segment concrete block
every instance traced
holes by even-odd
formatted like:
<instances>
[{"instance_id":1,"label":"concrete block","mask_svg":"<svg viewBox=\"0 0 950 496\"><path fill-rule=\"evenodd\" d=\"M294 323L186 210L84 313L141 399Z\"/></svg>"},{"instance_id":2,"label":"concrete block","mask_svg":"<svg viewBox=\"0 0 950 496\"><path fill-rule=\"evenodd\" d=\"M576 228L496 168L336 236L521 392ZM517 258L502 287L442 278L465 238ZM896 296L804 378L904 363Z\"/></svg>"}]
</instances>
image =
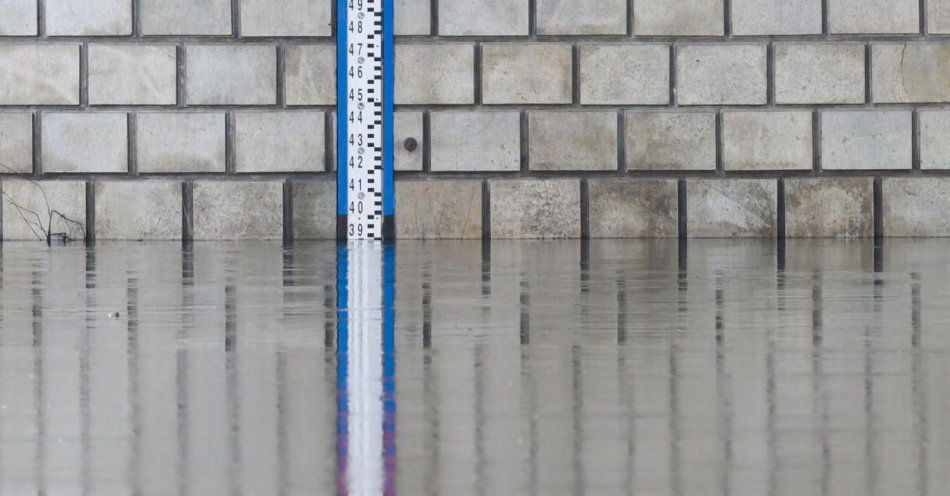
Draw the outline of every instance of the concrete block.
<instances>
[{"instance_id":1,"label":"concrete block","mask_svg":"<svg viewBox=\"0 0 950 496\"><path fill-rule=\"evenodd\" d=\"M731 5L732 11L732 31L734 35L744 36L767 35L811 35L822 34L822 0L733 0Z\"/></svg>"},{"instance_id":2,"label":"concrete block","mask_svg":"<svg viewBox=\"0 0 950 496\"><path fill-rule=\"evenodd\" d=\"M950 237L950 184L950 179L946 178L906 177L908 178L885 178L883 182L883 211L884 235L890 237Z\"/></svg>"},{"instance_id":3,"label":"concrete block","mask_svg":"<svg viewBox=\"0 0 950 496\"><path fill-rule=\"evenodd\" d=\"M669 238L678 236L678 189L676 180L645 180L593 179L589 181L590 207L589 213L590 225L591 238Z\"/></svg>"},{"instance_id":4,"label":"concrete block","mask_svg":"<svg viewBox=\"0 0 950 496\"><path fill-rule=\"evenodd\" d=\"M431 0L395 0L395 10L394 14L395 32L396 36L407 35L427 35L431 34Z\"/></svg>"},{"instance_id":5,"label":"concrete block","mask_svg":"<svg viewBox=\"0 0 950 496\"><path fill-rule=\"evenodd\" d=\"M539 34L546 35L623 35L627 33L627 22L628 16L626 0L537 0L537 29Z\"/></svg>"},{"instance_id":6,"label":"concrete block","mask_svg":"<svg viewBox=\"0 0 950 496\"><path fill-rule=\"evenodd\" d=\"M668 45L640 45L620 44L602 45L581 45L580 64L580 102L585 105L667 105L670 99L670 50Z\"/></svg>"},{"instance_id":7,"label":"concrete block","mask_svg":"<svg viewBox=\"0 0 950 496\"><path fill-rule=\"evenodd\" d=\"M786 218L786 237L793 238L838 237L872 237L874 232L873 178L802 178L785 180Z\"/></svg>"},{"instance_id":8,"label":"concrete block","mask_svg":"<svg viewBox=\"0 0 950 496\"><path fill-rule=\"evenodd\" d=\"M919 110L919 128L920 160L922 169L950 169L950 142L947 138L950 134L950 111L942 110Z\"/></svg>"},{"instance_id":9,"label":"concrete block","mask_svg":"<svg viewBox=\"0 0 950 496\"><path fill-rule=\"evenodd\" d=\"M273 240L282 238L283 222L283 183L278 181L255 182L249 181L195 181L193 193L194 240Z\"/></svg>"},{"instance_id":10,"label":"concrete block","mask_svg":"<svg viewBox=\"0 0 950 496\"><path fill-rule=\"evenodd\" d=\"M128 0L46 0L45 6L46 22L46 31L49 36L119 36L132 34L132 2Z\"/></svg>"},{"instance_id":11,"label":"concrete block","mask_svg":"<svg viewBox=\"0 0 950 496\"><path fill-rule=\"evenodd\" d=\"M277 74L276 47L268 45L191 45L186 47L186 100L189 105L272 105L276 103L276 88Z\"/></svg>"},{"instance_id":12,"label":"concrete block","mask_svg":"<svg viewBox=\"0 0 950 496\"><path fill-rule=\"evenodd\" d=\"M638 36L720 36L724 34L724 11L723 0L637 0L634 4L634 33Z\"/></svg>"},{"instance_id":13,"label":"concrete block","mask_svg":"<svg viewBox=\"0 0 950 496\"><path fill-rule=\"evenodd\" d=\"M919 32L919 0L828 0L828 17L829 29L832 34L910 34Z\"/></svg>"},{"instance_id":14,"label":"concrete block","mask_svg":"<svg viewBox=\"0 0 950 496\"><path fill-rule=\"evenodd\" d=\"M177 48L173 45L129 45L89 45L89 66L88 70L89 84L89 103L93 105L174 105L177 101Z\"/></svg>"},{"instance_id":15,"label":"concrete block","mask_svg":"<svg viewBox=\"0 0 950 496\"><path fill-rule=\"evenodd\" d=\"M829 170L840 169L910 169L912 164L912 115L910 110L875 110L873 111L825 111L821 113L822 129L822 167Z\"/></svg>"},{"instance_id":16,"label":"concrete block","mask_svg":"<svg viewBox=\"0 0 950 496\"><path fill-rule=\"evenodd\" d=\"M782 104L859 104L865 102L865 48L864 44L848 43L777 43L774 50L775 64L775 88L776 102Z\"/></svg>"},{"instance_id":17,"label":"concrete block","mask_svg":"<svg viewBox=\"0 0 950 496\"><path fill-rule=\"evenodd\" d=\"M33 137L32 114L27 112L16 112L14 113L0 113L0 174L19 173L30 173L33 169Z\"/></svg>"},{"instance_id":18,"label":"concrete block","mask_svg":"<svg viewBox=\"0 0 950 496\"><path fill-rule=\"evenodd\" d=\"M141 25L142 33L146 35L228 35L232 34L231 16L231 0L141 0Z\"/></svg>"},{"instance_id":19,"label":"concrete block","mask_svg":"<svg viewBox=\"0 0 950 496\"><path fill-rule=\"evenodd\" d=\"M628 168L632 170L716 170L716 117L714 113L656 112L628 112L626 116L626 131L625 136Z\"/></svg>"},{"instance_id":20,"label":"concrete block","mask_svg":"<svg viewBox=\"0 0 950 496\"><path fill-rule=\"evenodd\" d=\"M331 240L336 239L336 207L337 193L335 181L298 181L293 183L293 201L294 237L298 240Z\"/></svg>"},{"instance_id":21,"label":"concrete block","mask_svg":"<svg viewBox=\"0 0 950 496\"><path fill-rule=\"evenodd\" d=\"M285 70L285 98L287 105L336 105L336 47L332 45L295 45L286 47L284 52Z\"/></svg>"},{"instance_id":22,"label":"concrete block","mask_svg":"<svg viewBox=\"0 0 950 496\"><path fill-rule=\"evenodd\" d=\"M777 237L777 181L769 179L758 180L750 179L729 179L727 180L691 180L687 182L687 227L689 237L698 238Z\"/></svg>"},{"instance_id":23,"label":"concrete block","mask_svg":"<svg viewBox=\"0 0 950 496\"><path fill-rule=\"evenodd\" d=\"M85 236L86 213L85 202L86 184L82 181L46 181L38 182L12 178L3 180L2 185L4 200L2 202L3 240L33 240L44 239L40 228L50 231L49 213L54 210L62 214L69 222L57 215L53 216L52 233L71 233L72 239L81 241Z\"/></svg>"},{"instance_id":24,"label":"concrete block","mask_svg":"<svg viewBox=\"0 0 950 496\"><path fill-rule=\"evenodd\" d=\"M459 112L432 112L431 117L431 170L436 171L516 171L520 169L520 113L515 111L492 112L482 111L461 111Z\"/></svg>"},{"instance_id":25,"label":"concrete block","mask_svg":"<svg viewBox=\"0 0 950 496\"><path fill-rule=\"evenodd\" d=\"M776 112L723 112L723 162L726 170L762 171L767 170L810 170L813 165L813 138L812 113L808 111L780 111Z\"/></svg>"},{"instance_id":26,"label":"concrete block","mask_svg":"<svg viewBox=\"0 0 950 496\"><path fill-rule=\"evenodd\" d=\"M950 34L950 0L926 0L928 31L929 34Z\"/></svg>"},{"instance_id":27,"label":"concrete block","mask_svg":"<svg viewBox=\"0 0 950 496\"><path fill-rule=\"evenodd\" d=\"M872 44L872 96L874 101L878 103L931 102L950 102L950 43L902 43Z\"/></svg>"},{"instance_id":28,"label":"concrete block","mask_svg":"<svg viewBox=\"0 0 950 496\"><path fill-rule=\"evenodd\" d=\"M242 0L240 3L241 35L249 37L278 36L330 36L332 32L333 19L331 1L325 0Z\"/></svg>"},{"instance_id":29,"label":"concrete block","mask_svg":"<svg viewBox=\"0 0 950 496\"><path fill-rule=\"evenodd\" d=\"M95 231L97 240L172 240L181 239L182 231L182 183L177 181L97 181L95 185Z\"/></svg>"},{"instance_id":30,"label":"concrete block","mask_svg":"<svg viewBox=\"0 0 950 496\"><path fill-rule=\"evenodd\" d=\"M37 0L4 0L0 5L0 36L35 36L38 30L37 25Z\"/></svg>"},{"instance_id":31,"label":"concrete block","mask_svg":"<svg viewBox=\"0 0 950 496\"><path fill-rule=\"evenodd\" d=\"M44 44L40 45L12 44L0 45L0 105L79 105L79 80L80 48L78 44Z\"/></svg>"},{"instance_id":32,"label":"concrete block","mask_svg":"<svg viewBox=\"0 0 950 496\"><path fill-rule=\"evenodd\" d=\"M396 104L474 104L474 45L470 43L457 43L455 44L401 44L396 46L395 75L396 82L395 95Z\"/></svg>"},{"instance_id":33,"label":"concrete block","mask_svg":"<svg viewBox=\"0 0 950 496\"><path fill-rule=\"evenodd\" d=\"M403 111L394 113L394 141L395 145L394 156L394 170L399 171L421 171L423 167L424 148L423 123L423 112L407 112ZM407 150L404 145L408 138L416 140L416 149L412 151Z\"/></svg>"},{"instance_id":34,"label":"concrete block","mask_svg":"<svg viewBox=\"0 0 950 496\"><path fill-rule=\"evenodd\" d=\"M237 173L283 172L316 172L325 170L325 124L323 112L241 112L235 114L235 168Z\"/></svg>"},{"instance_id":35,"label":"concrete block","mask_svg":"<svg viewBox=\"0 0 950 496\"><path fill-rule=\"evenodd\" d=\"M491 233L493 239L538 239L579 238L581 233L580 218L580 185L578 180L494 180L490 180Z\"/></svg>"},{"instance_id":36,"label":"concrete block","mask_svg":"<svg viewBox=\"0 0 950 496\"><path fill-rule=\"evenodd\" d=\"M42 172L73 173L124 173L128 171L128 118L126 113L44 113L42 119Z\"/></svg>"},{"instance_id":37,"label":"concrete block","mask_svg":"<svg viewBox=\"0 0 950 496\"><path fill-rule=\"evenodd\" d=\"M138 168L138 173L191 173L214 172L223 173L226 169L226 119L224 113L139 113L136 117Z\"/></svg>"},{"instance_id":38,"label":"concrete block","mask_svg":"<svg viewBox=\"0 0 950 496\"><path fill-rule=\"evenodd\" d=\"M715 45L682 45L677 52L677 94L678 102L683 105L755 105L767 103L766 46L761 44L719 44Z\"/></svg>"},{"instance_id":39,"label":"concrete block","mask_svg":"<svg viewBox=\"0 0 950 496\"><path fill-rule=\"evenodd\" d=\"M551 171L556 170L569 170L602 171L618 169L617 116L616 112L573 112L539 111L529 113L529 161L531 170Z\"/></svg>"},{"instance_id":40,"label":"concrete block","mask_svg":"<svg viewBox=\"0 0 950 496\"><path fill-rule=\"evenodd\" d=\"M521 0L440 0L439 7L439 34L443 36L525 36L529 34L528 3Z\"/></svg>"},{"instance_id":41,"label":"concrete block","mask_svg":"<svg viewBox=\"0 0 950 496\"><path fill-rule=\"evenodd\" d=\"M482 180L445 180L423 181L413 181L399 181L396 186L396 196L397 214L396 221L397 237L401 239L482 239Z\"/></svg>"},{"instance_id":42,"label":"concrete block","mask_svg":"<svg viewBox=\"0 0 950 496\"><path fill-rule=\"evenodd\" d=\"M569 44L555 43L486 44L482 46L483 74L483 99L485 104L546 104L571 103L573 87L572 78L572 48Z\"/></svg>"}]
</instances>

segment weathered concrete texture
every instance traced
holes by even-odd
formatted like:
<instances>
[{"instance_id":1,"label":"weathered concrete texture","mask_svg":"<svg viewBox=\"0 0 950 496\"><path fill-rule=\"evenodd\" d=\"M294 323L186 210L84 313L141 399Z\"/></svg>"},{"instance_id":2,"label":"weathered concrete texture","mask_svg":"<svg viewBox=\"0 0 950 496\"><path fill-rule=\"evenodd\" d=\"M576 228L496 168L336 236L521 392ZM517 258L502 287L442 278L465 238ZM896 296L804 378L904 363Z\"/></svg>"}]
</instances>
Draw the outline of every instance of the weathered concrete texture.
<instances>
[{"instance_id":1,"label":"weathered concrete texture","mask_svg":"<svg viewBox=\"0 0 950 496\"><path fill-rule=\"evenodd\" d=\"M394 22L396 35L429 35L431 31L430 21L431 17L431 0L395 0Z\"/></svg>"},{"instance_id":2,"label":"weathered concrete texture","mask_svg":"<svg viewBox=\"0 0 950 496\"><path fill-rule=\"evenodd\" d=\"M749 35L807 35L820 34L822 30L822 0L733 0L731 4L732 10L732 31L734 35L744 36Z\"/></svg>"},{"instance_id":3,"label":"weathered concrete texture","mask_svg":"<svg viewBox=\"0 0 950 496\"><path fill-rule=\"evenodd\" d=\"M528 34L528 3L521 0L441 0L439 4L439 34L445 36L524 36Z\"/></svg>"},{"instance_id":4,"label":"weathered concrete texture","mask_svg":"<svg viewBox=\"0 0 950 496\"><path fill-rule=\"evenodd\" d=\"M474 104L474 45L467 43L455 44L400 44L396 46L395 73L395 104Z\"/></svg>"},{"instance_id":5,"label":"weathered concrete texture","mask_svg":"<svg viewBox=\"0 0 950 496\"><path fill-rule=\"evenodd\" d=\"M33 171L33 139L32 114L25 112L17 112L13 113L0 113L0 174L17 173L28 173Z\"/></svg>"},{"instance_id":6,"label":"weathered concrete texture","mask_svg":"<svg viewBox=\"0 0 950 496\"><path fill-rule=\"evenodd\" d=\"M812 113L808 111L779 111L775 112L723 112L723 162L726 170L762 171L767 170L810 170L813 164Z\"/></svg>"},{"instance_id":7,"label":"weathered concrete texture","mask_svg":"<svg viewBox=\"0 0 950 496\"><path fill-rule=\"evenodd\" d=\"M832 34L886 34L919 33L919 0L828 0L828 17L829 29Z\"/></svg>"},{"instance_id":8,"label":"weathered concrete texture","mask_svg":"<svg viewBox=\"0 0 950 496\"><path fill-rule=\"evenodd\" d=\"M517 171L520 167L520 113L515 111L491 112L483 111L477 112L466 111L462 112L432 112L431 117L431 170L436 171Z\"/></svg>"},{"instance_id":9,"label":"weathered concrete texture","mask_svg":"<svg viewBox=\"0 0 950 496\"><path fill-rule=\"evenodd\" d=\"M284 172L316 172L325 170L325 149L324 116L323 112L243 112L235 114L235 170L239 173Z\"/></svg>"},{"instance_id":10,"label":"weathered concrete texture","mask_svg":"<svg viewBox=\"0 0 950 496\"><path fill-rule=\"evenodd\" d=\"M137 113L136 118L138 166L138 173L153 173L226 172L226 144L225 113L178 113L164 112L162 113Z\"/></svg>"},{"instance_id":11,"label":"weathered concrete texture","mask_svg":"<svg viewBox=\"0 0 950 496\"><path fill-rule=\"evenodd\" d=\"M569 170L601 171L618 169L617 116L615 112L539 112L529 112L529 161L531 169L540 171Z\"/></svg>"},{"instance_id":12,"label":"weathered concrete texture","mask_svg":"<svg viewBox=\"0 0 950 496\"><path fill-rule=\"evenodd\" d=\"M912 164L912 111L896 110L875 110L873 111L826 111L821 113L822 131L822 168L827 169L861 169L865 170L884 169L910 169Z\"/></svg>"},{"instance_id":13,"label":"weathered concrete texture","mask_svg":"<svg viewBox=\"0 0 950 496\"><path fill-rule=\"evenodd\" d=\"M491 180L490 184L491 198L491 234L494 239L524 238L528 239L561 238L577 238L581 235L580 216L580 183L576 180Z\"/></svg>"},{"instance_id":14,"label":"weathered concrete texture","mask_svg":"<svg viewBox=\"0 0 950 496\"><path fill-rule=\"evenodd\" d=\"M537 29L539 34L544 35L622 35L627 33L627 0L537 0Z\"/></svg>"},{"instance_id":15,"label":"weathered concrete texture","mask_svg":"<svg viewBox=\"0 0 950 496\"><path fill-rule=\"evenodd\" d=\"M241 35L251 37L274 36L330 36L332 32L332 2L325 0L241 0L240 5Z\"/></svg>"},{"instance_id":16,"label":"weathered concrete texture","mask_svg":"<svg viewBox=\"0 0 950 496\"><path fill-rule=\"evenodd\" d=\"M920 161L922 169L950 169L950 120L950 111L944 110L920 110L919 115L919 123Z\"/></svg>"},{"instance_id":17,"label":"weathered concrete texture","mask_svg":"<svg viewBox=\"0 0 950 496\"><path fill-rule=\"evenodd\" d=\"M89 103L93 105L113 104L146 105L175 105L177 98L177 48L173 45L129 45L90 45L88 50L89 54Z\"/></svg>"},{"instance_id":18,"label":"weathered concrete texture","mask_svg":"<svg viewBox=\"0 0 950 496\"><path fill-rule=\"evenodd\" d=\"M634 33L638 36L720 36L724 34L724 13L723 0L636 0L634 4Z\"/></svg>"},{"instance_id":19,"label":"weathered concrete texture","mask_svg":"<svg viewBox=\"0 0 950 496\"><path fill-rule=\"evenodd\" d=\"M714 113L628 112L626 116L626 146L628 167L632 170L716 170L716 117Z\"/></svg>"},{"instance_id":20,"label":"weathered concrete texture","mask_svg":"<svg viewBox=\"0 0 950 496\"><path fill-rule=\"evenodd\" d=\"M599 179L589 181L590 207L589 213L591 238L669 238L678 236L678 189L676 180L637 180Z\"/></svg>"},{"instance_id":21,"label":"weathered concrete texture","mask_svg":"<svg viewBox=\"0 0 950 496\"><path fill-rule=\"evenodd\" d=\"M37 0L5 0L0 3L0 36L35 36L37 33Z\"/></svg>"},{"instance_id":22,"label":"weathered concrete texture","mask_svg":"<svg viewBox=\"0 0 950 496\"><path fill-rule=\"evenodd\" d=\"M128 118L126 113L45 113L42 118L42 150L43 172L76 173L124 173L128 171Z\"/></svg>"},{"instance_id":23,"label":"weathered concrete texture","mask_svg":"<svg viewBox=\"0 0 950 496\"><path fill-rule=\"evenodd\" d=\"M926 0L928 31L931 34L950 34L950 0Z\"/></svg>"},{"instance_id":24,"label":"weathered concrete texture","mask_svg":"<svg viewBox=\"0 0 950 496\"><path fill-rule=\"evenodd\" d=\"M132 35L132 2L128 0L46 0L45 4L46 22L46 33L51 36L109 36Z\"/></svg>"},{"instance_id":25,"label":"weathered concrete texture","mask_svg":"<svg viewBox=\"0 0 950 496\"><path fill-rule=\"evenodd\" d=\"M2 202L3 240L38 240L37 234L42 235L39 225L48 230L50 223L50 211L56 211L62 215L53 215L52 233L73 233L72 238L79 240L84 239L86 218L85 205L86 190L85 183L81 181L46 181L38 182L16 179L3 179L2 186L4 199ZM76 222L66 222L62 217L69 219Z\"/></svg>"},{"instance_id":26,"label":"weathered concrete texture","mask_svg":"<svg viewBox=\"0 0 950 496\"><path fill-rule=\"evenodd\" d=\"M664 105L669 103L670 95L670 50L668 45L642 45L618 44L604 45L581 45L580 68L581 103L585 105Z\"/></svg>"},{"instance_id":27,"label":"weathered concrete texture","mask_svg":"<svg viewBox=\"0 0 950 496\"><path fill-rule=\"evenodd\" d=\"M231 0L141 0L141 25L142 33L146 35L228 35L232 34L231 17Z\"/></svg>"},{"instance_id":28,"label":"weathered concrete texture","mask_svg":"<svg viewBox=\"0 0 950 496\"><path fill-rule=\"evenodd\" d=\"M293 216L294 238L300 240L327 240L336 238L336 181L299 181L293 183Z\"/></svg>"},{"instance_id":29,"label":"weathered concrete texture","mask_svg":"<svg viewBox=\"0 0 950 496\"><path fill-rule=\"evenodd\" d=\"M896 44L872 44L872 96L875 102L882 103L917 102L950 102L950 44L940 43L918 43Z\"/></svg>"},{"instance_id":30,"label":"weathered concrete texture","mask_svg":"<svg viewBox=\"0 0 950 496\"><path fill-rule=\"evenodd\" d=\"M681 105L754 105L767 103L766 46L761 44L718 44L716 45L682 45L677 52L677 99Z\"/></svg>"},{"instance_id":31,"label":"weathered concrete texture","mask_svg":"<svg viewBox=\"0 0 950 496\"><path fill-rule=\"evenodd\" d=\"M884 235L890 237L950 237L950 179L946 178L886 178L883 182L883 207Z\"/></svg>"},{"instance_id":32,"label":"weathered concrete texture","mask_svg":"<svg viewBox=\"0 0 950 496\"><path fill-rule=\"evenodd\" d=\"M186 100L188 104L207 105L225 104L244 105L272 105L276 103L277 60L275 47L268 45L188 45L186 49Z\"/></svg>"},{"instance_id":33,"label":"weathered concrete texture","mask_svg":"<svg viewBox=\"0 0 950 496\"><path fill-rule=\"evenodd\" d=\"M293 106L300 105L336 105L336 47L332 45L295 45L286 47L284 52L285 70L285 98L287 105Z\"/></svg>"},{"instance_id":34,"label":"weathered concrete texture","mask_svg":"<svg viewBox=\"0 0 950 496\"><path fill-rule=\"evenodd\" d=\"M182 234L182 184L177 181L97 181L95 185L95 232L97 240L173 240L180 239Z\"/></svg>"},{"instance_id":35,"label":"weathered concrete texture","mask_svg":"<svg viewBox=\"0 0 950 496\"><path fill-rule=\"evenodd\" d=\"M521 103L544 104L571 103L572 98L572 47L567 44L556 43L500 44L495 43L482 45L483 81L483 99L485 104L514 104Z\"/></svg>"},{"instance_id":36,"label":"weathered concrete texture","mask_svg":"<svg viewBox=\"0 0 950 496\"><path fill-rule=\"evenodd\" d=\"M394 171L421 171L423 167L424 146L423 131L423 112L395 112L394 117ZM415 150L410 151L405 148L405 141L410 138L414 139L416 143Z\"/></svg>"},{"instance_id":37,"label":"weathered concrete texture","mask_svg":"<svg viewBox=\"0 0 950 496\"><path fill-rule=\"evenodd\" d=\"M801 179L786 179L785 184L786 212L786 236L792 238L835 237L871 237L874 233L873 178L803 178Z\"/></svg>"},{"instance_id":38,"label":"weathered concrete texture","mask_svg":"<svg viewBox=\"0 0 950 496\"><path fill-rule=\"evenodd\" d=\"M78 44L57 44L25 45L3 44L0 48L0 105L79 105L80 48Z\"/></svg>"},{"instance_id":39,"label":"weathered concrete texture","mask_svg":"<svg viewBox=\"0 0 950 496\"><path fill-rule=\"evenodd\" d=\"M242 181L195 181L193 193L194 225L194 240L244 240L281 239L283 226L283 184L277 181L258 182Z\"/></svg>"},{"instance_id":40,"label":"weathered concrete texture","mask_svg":"<svg viewBox=\"0 0 950 496\"><path fill-rule=\"evenodd\" d=\"M835 44L829 43L777 43L774 50L775 64L775 90L776 102L780 104L858 104L865 102L865 48L864 44L848 43Z\"/></svg>"},{"instance_id":41,"label":"weathered concrete texture","mask_svg":"<svg viewBox=\"0 0 950 496\"><path fill-rule=\"evenodd\" d=\"M687 180L687 227L689 236L696 238L732 237L775 237L777 233L777 184L775 180L729 179L731 180Z\"/></svg>"},{"instance_id":42,"label":"weathered concrete texture","mask_svg":"<svg viewBox=\"0 0 950 496\"><path fill-rule=\"evenodd\" d=\"M397 223L397 237L403 239L480 239L482 235L482 181L474 180L439 180L435 181L399 181L396 186Z\"/></svg>"}]
</instances>

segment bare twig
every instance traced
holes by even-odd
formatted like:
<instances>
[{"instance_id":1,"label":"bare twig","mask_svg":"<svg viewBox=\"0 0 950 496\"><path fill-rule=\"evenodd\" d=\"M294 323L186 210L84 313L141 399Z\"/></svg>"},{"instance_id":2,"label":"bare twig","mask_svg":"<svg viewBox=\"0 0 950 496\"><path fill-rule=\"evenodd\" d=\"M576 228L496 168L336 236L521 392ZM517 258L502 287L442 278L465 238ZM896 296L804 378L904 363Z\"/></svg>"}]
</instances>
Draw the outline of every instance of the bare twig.
<instances>
[{"instance_id":1,"label":"bare twig","mask_svg":"<svg viewBox=\"0 0 950 496\"><path fill-rule=\"evenodd\" d=\"M24 177L23 179L37 188L42 195L47 211L47 221L45 227L42 219L38 213L17 203L12 196L4 192L2 196L17 212L20 217L38 240L45 240L48 246L52 244L52 239L56 237L65 243L77 238L73 236L75 225L84 239L85 229L82 223L68 217L58 210L52 208L45 188L37 181ZM60 219L65 225L67 232L53 232L53 224L55 219ZM13 173L20 172L0 162L0 168ZM36 217L36 222L31 221L28 217Z\"/></svg>"}]
</instances>

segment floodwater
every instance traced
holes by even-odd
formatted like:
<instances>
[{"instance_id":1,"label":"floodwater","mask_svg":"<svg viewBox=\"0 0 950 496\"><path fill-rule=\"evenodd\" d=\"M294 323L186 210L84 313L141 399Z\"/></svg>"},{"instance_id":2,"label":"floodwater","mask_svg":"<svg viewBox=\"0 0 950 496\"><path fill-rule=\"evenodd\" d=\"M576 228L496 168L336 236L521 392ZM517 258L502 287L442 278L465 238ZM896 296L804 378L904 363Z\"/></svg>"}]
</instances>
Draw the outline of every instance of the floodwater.
<instances>
[{"instance_id":1,"label":"floodwater","mask_svg":"<svg viewBox=\"0 0 950 496\"><path fill-rule=\"evenodd\" d=\"M360 246L361 253L338 251L335 243L298 244L289 250L273 243L100 243L94 247L3 244L0 292L0 495L70 494L215 495L351 494L538 495L946 495L950 482L950 240L826 241L672 241L400 243L394 248ZM387 277L367 272L340 285L337 275L359 259L376 260ZM368 306L338 305L338 294Z\"/></svg>"}]
</instances>

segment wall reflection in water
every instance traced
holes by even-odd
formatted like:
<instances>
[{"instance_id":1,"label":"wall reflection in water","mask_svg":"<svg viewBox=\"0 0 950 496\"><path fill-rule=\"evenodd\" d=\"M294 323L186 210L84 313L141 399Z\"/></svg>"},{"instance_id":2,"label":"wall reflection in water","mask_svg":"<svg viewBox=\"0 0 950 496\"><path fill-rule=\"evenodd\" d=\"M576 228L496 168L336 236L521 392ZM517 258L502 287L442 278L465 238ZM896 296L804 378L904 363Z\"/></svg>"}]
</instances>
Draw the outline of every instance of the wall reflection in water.
<instances>
[{"instance_id":1,"label":"wall reflection in water","mask_svg":"<svg viewBox=\"0 0 950 496\"><path fill-rule=\"evenodd\" d=\"M950 316L950 240L889 240L883 245L862 241L692 241L687 245L672 241L401 243L392 252L394 305L367 306L376 315L391 309L392 333L371 318L365 332L353 334L353 300L340 308L337 283L338 255L335 244L300 244L289 250L274 244L99 244L93 248L3 244L0 288L0 494L306 494L383 492L406 494L664 494L676 495L943 494L950 480Z\"/></svg>"}]
</instances>

